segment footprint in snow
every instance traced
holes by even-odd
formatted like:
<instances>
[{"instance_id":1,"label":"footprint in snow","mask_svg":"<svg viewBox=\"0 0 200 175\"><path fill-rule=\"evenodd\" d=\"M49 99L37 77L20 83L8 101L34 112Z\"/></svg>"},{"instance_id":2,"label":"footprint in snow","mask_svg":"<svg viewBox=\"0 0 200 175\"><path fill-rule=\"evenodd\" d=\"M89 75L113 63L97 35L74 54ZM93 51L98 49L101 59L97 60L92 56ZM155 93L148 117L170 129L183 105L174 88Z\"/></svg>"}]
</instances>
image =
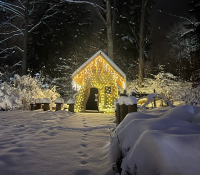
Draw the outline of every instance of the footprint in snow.
<instances>
[{"instance_id":1,"label":"footprint in snow","mask_svg":"<svg viewBox=\"0 0 200 175\"><path fill-rule=\"evenodd\" d=\"M79 162L83 165L84 165L88 163L87 161L83 160Z\"/></svg>"},{"instance_id":2,"label":"footprint in snow","mask_svg":"<svg viewBox=\"0 0 200 175\"><path fill-rule=\"evenodd\" d=\"M50 136L54 136L58 133L56 132L52 132L54 131L50 132L47 134Z\"/></svg>"},{"instance_id":3,"label":"footprint in snow","mask_svg":"<svg viewBox=\"0 0 200 175\"><path fill-rule=\"evenodd\" d=\"M84 148L85 148L89 145L83 143L81 144L80 145Z\"/></svg>"},{"instance_id":4,"label":"footprint in snow","mask_svg":"<svg viewBox=\"0 0 200 175\"><path fill-rule=\"evenodd\" d=\"M85 158L89 156L86 154L83 154L80 156Z\"/></svg>"}]
</instances>

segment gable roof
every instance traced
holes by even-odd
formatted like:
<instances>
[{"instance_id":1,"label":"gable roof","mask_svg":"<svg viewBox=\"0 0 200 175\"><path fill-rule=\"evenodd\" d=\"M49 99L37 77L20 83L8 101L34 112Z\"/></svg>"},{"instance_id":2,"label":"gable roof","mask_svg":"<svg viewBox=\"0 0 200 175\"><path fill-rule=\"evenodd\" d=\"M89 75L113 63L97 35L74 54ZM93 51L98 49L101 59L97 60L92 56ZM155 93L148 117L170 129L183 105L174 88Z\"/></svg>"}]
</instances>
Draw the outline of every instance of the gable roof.
<instances>
[{"instance_id":1,"label":"gable roof","mask_svg":"<svg viewBox=\"0 0 200 175\"><path fill-rule=\"evenodd\" d=\"M71 77L72 77L72 78L87 66L90 62L94 60L97 56L102 55L106 62L116 71L124 78L126 79L126 76L124 72L110 59L103 51L100 50L96 53L89 59L83 64L73 73Z\"/></svg>"}]
</instances>

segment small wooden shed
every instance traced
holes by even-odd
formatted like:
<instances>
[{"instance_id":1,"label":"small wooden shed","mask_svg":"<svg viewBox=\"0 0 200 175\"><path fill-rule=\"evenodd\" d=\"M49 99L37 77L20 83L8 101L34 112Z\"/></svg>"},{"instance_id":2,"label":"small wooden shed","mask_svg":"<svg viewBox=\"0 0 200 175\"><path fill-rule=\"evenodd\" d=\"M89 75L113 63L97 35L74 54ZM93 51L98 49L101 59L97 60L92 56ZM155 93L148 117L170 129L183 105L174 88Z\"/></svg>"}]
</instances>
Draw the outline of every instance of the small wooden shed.
<instances>
[{"instance_id":1,"label":"small wooden shed","mask_svg":"<svg viewBox=\"0 0 200 175\"><path fill-rule=\"evenodd\" d=\"M73 83L77 84L80 88L78 95L76 99L75 112L83 112L87 110L97 110L100 112L114 112L114 102L118 97L118 86L125 90L126 84L126 75L103 51L99 51L95 54L76 70L72 75Z\"/></svg>"}]
</instances>

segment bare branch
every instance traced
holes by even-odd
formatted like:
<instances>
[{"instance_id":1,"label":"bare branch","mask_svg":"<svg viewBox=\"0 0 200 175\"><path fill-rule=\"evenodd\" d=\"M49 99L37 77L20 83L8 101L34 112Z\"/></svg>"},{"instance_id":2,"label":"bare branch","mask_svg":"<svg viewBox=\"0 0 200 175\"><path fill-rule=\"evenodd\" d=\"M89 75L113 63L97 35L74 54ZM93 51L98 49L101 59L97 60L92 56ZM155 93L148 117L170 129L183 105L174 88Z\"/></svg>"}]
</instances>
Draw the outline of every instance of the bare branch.
<instances>
[{"instance_id":1,"label":"bare branch","mask_svg":"<svg viewBox=\"0 0 200 175\"><path fill-rule=\"evenodd\" d=\"M146 7L148 0L146 0L146 1L144 5L145 5Z\"/></svg>"},{"instance_id":2,"label":"bare branch","mask_svg":"<svg viewBox=\"0 0 200 175\"><path fill-rule=\"evenodd\" d=\"M26 9L19 6L12 4L0 1L0 5L1 4L8 6L15 6L13 7L18 8L24 11Z\"/></svg>"},{"instance_id":3,"label":"bare branch","mask_svg":"<svg viewBox=\"0 0 200 175\"><path fill-rule=\"evenodd\" d=\"M22 5L22 6L25 10L26 8L20 0L17 1Z\"/></svg>"},{"instance_id":4,"label":"bare branch","mask_svg":"<svg viewBox=\"0 0 200 175\"><path fill-rule=\"evenodd\" d=\"M0 44L16 36L22 35L21 34L20 32L19 34L15 34L7 38L0 41Z\"/></svg>"},{"instance_id":5,"label":"bare branch","mask_svg":"<svg viewBox=\"0 0 200 175\"><path fill-rule=\"evenodd\" d=\"M33 11L35 6L33 2L33 4L32 8L29 12L29 15L31 15Z\"/></svg>"},{"instance_id":6,"label":"bare branch","mask_svg":"<svg viewBox=\"0 0 200 175\"><path fill-rule=\"evenodd\" d=\"M14 31L12 31L8 33L0 33L0 35L8 35L18 32L18 30ZM5 32L6 32L6 31L5 30Z\"/></svg>"},{"instance_id":7,"label":"bare branch","mask_svg":"<svg viewBox=\"0 0 200 175\"><path fill-rule=\"evenodd\" d=\"M0 2L0 7L2 7L18 15L19 15L20 18L24 19L24 14L19 11L15 9L10 6L2 4L1 6L1 0Z\"/></svg>"},{"instance_id":8,"label":"bare branch","mask_svg":"<svg viewBox=\"0 0 200 175\"><path fill-rule=\"evenodd\" d=\"M105 25L107 26L107 22L106 21L101 14L98 8L99 8L95 1L96 0L92 0L94 1L94 5L96 6L94 6L96 10L98 15Z\"/></svg>"},{"instance_id":9,"label":"bare branch","mask_svg":"<svg viewBox=\"0 0 200 175\"><path fill-rule=\"evenodd\" d=\"M23 36L24 34L21 29L11 23L7 23L9 24L13 27L17 29L17 31L19 31Z\"/></svg>"},{"instance_id":10,"label":"bare branch","mask_svg":"<svg viewBox=\"0 0 200 175\"><path fill-rule=\"evenodd\" d=\"M33 30L39 26L42 22L41 20L40 22L38 22L35 26L31 27L33 28L28 31L29 34L32 33Z\"/></svg>"},{"instance_id":11,"label":"bare branch","mask_svg":"<svg viewBox=\"0 0 200 175\"><path fill-rule=\"evenodd\" d=\"M164 11L165 14L179 18L184 19L191 23L192 24L194 24L192 21L185 17L175 15L165 12ZM161 10L157 10L159 12L163 12Z\"/></svg>"},{"instance_id":12,"label":"bare branch","mask_svg":"<svg viewBox=\"0 0 200 175\"><path fill-rule=\"evenodd\" d=\"M17 46L12 46L14 47L4 49L4 50L0 52L0 54L1 54L6 51L10 50L17 49L23 53L25 51L23 50Z\"/></svg>"},{"instance_id":13,"label":"bare branch","mask_svg":"<svg viewBox=\"0 0 200 175\"><path fill-rule=\"evenodd\" d=\"M106 10L100 6L96 4L95 6L95 4L88 1L79 1L69 0L65 0L63 1L74 3L82 3L89 4L95 7L96 7L96 6L102 10L104 11L102 12L106 12Z\"/></svg>"}]
</instances>

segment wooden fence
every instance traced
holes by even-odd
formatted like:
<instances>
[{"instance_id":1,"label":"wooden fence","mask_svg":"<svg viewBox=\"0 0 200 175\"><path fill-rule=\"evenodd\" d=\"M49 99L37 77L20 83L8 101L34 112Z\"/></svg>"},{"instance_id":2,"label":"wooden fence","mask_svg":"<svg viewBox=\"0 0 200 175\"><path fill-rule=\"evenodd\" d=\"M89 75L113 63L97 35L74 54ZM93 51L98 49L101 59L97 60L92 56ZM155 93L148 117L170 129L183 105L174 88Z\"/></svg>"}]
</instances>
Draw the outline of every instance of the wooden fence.
<instances>
[{"instance_id":1,"label":"wooden fence","mask_svg":"<svg viewBox=\"0 0 200 175\"><path fill-rule=\"evenodd\" d=\"M137 104L129 105L128 106L124 104L123 105L119 105L117 102L116 107L116 122L118 126L123 120L127 114L133 112L137 112ZM137 98L141 98L146 96L150 94L142 93L132 93L131 97L132 96L135 96ZM128 97L128 94L127 96L126 91L125 90L123 94L120 94L120 96L126 96ZM155 108L156 106L156 100L155 98L153 102L154 106ZM155 89L154 88L154 93L156 93Z\"/></svg>"}]
</instances>

